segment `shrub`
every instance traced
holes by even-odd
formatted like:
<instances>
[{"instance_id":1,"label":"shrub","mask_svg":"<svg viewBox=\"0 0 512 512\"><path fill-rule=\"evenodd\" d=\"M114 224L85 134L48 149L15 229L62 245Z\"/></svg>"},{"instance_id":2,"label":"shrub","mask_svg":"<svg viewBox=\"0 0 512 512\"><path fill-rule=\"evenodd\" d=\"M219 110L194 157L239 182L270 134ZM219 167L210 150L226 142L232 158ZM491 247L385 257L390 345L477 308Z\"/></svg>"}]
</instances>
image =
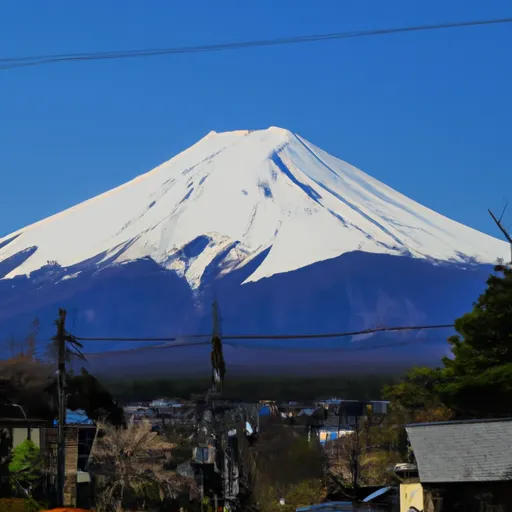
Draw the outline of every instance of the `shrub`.
<instances>
[{"instance_id":1,"label":"shrub","mask_svg":"<svg viewBox=\"0 0 512 512\"><path fill-rule=\"evenodd\" d=\"M39 448L30 440L26 440L12 450L12 457L8 467L11 477L13 487L17 492L19 486L28 489L38 486L41 475L41 461Z\"/></svg>"}]
</instances>

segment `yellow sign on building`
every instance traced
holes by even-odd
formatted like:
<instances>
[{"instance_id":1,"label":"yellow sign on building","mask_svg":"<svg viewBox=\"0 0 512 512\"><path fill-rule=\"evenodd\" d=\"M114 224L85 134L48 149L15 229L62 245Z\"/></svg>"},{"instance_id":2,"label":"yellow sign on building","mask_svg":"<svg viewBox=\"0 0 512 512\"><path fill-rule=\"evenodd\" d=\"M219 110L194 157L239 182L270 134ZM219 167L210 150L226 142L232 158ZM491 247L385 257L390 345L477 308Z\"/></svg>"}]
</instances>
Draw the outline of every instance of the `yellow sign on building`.
<instances>
[{"instance_id":1,"label":"yellow sign on building","mask_svg":"<svg viewBox=\"0 0 512 512\"><path fill-rule=\"evenodd\" d=\"M400 483L400 512L410 512L414 511L423 512L423 491L422 487L420 483Z\"/></svg>"}]
</instances>

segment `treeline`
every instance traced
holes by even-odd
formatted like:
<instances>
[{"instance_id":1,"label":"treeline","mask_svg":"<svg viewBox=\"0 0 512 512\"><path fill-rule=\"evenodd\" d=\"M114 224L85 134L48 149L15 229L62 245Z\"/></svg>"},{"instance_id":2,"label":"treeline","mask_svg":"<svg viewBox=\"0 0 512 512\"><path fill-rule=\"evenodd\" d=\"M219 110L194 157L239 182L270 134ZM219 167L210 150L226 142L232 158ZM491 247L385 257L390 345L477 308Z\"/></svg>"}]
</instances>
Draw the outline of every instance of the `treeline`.
<instances>
[{"instance_id":1,"label":"treeline","mask_svg":"<svg viewBox=\"0 0 512 512\"><path fill-rule=\"evenodd\" d=\"M223 396L229 399L238 400L255 401L265 399L280 401L310 401L323 397L339 396L345 399L374 400L380 399L383 387L394 383L398 380L389 375L367 375L331 377L304 378L298 377L274 377L266 376L245 378L238 376L229 377L229 367L224 384ZM118 402L125 403L136 401L146 401L161 397L189 399L191 395L203 393L210 387L211 383L209 377L201 378L196 377L187 379L131 379L102 380L103 384Z\"/></svg>"}]
</instances>

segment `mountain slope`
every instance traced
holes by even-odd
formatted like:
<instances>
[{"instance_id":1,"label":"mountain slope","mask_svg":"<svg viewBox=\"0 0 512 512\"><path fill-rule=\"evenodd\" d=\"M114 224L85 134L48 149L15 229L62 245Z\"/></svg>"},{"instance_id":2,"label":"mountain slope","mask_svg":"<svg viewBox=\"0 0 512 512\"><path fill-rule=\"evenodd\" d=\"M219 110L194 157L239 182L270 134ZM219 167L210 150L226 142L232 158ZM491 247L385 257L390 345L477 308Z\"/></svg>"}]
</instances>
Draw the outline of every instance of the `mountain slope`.
<instances>
[{"instance_id":1,"label":"mountain slope","mask_svg":"<svg viewBox=\"0 0 512 512\"><path fill-rule=\"evenodd\" d=\"M31 273L51 263L66 268L88 260L93 264L119 263L147 257L185 277L192 288L198 288L208 267L222 262L221 274L233 271L270 248L266 257L248 278L248 282L290 271L353 251L403 255L439 261L493 263L499 257L507 257L508 249L505 243L448 219L418 204L346 163L331 156L295 134L278 128L259 131L242 131L217 134L213 132L185 151L151 171L117 188L0 239L0 262L4 262L6 278Z\"/></svg>"},{"instance_id":2,"label":"mountain slope","mask_svg":"<svg viewBox=\"0 0 512 512\"><path fill-rule=\"evenodd\" d=\"M53 322L59 306L69 311L71 331L76 335L103 337L166 337L211 332L211 302L217 298L221 307L224 333L282 334L355 331L382 325L448 324L470 308L497 259L510 257L507 244L449 219L413 201L289 131L273 127L263 131L212 132L190 148L151 171L119 187L0 239L0 339L24 337L35 316L41 321L41 342L53 335ZM420 332L338 339L277 342L226 342L225 354L229 369L282 371L286 367L305 372L379 370L412 364L434 362L446 353L446 332ZM89 361L109 372L145 371L180 372L205 371L209 363L208 347L141 350L142 343L107 342L99 344L92 341L85 345L86 352L100 353Z\"/></svg>"}]
</instances>

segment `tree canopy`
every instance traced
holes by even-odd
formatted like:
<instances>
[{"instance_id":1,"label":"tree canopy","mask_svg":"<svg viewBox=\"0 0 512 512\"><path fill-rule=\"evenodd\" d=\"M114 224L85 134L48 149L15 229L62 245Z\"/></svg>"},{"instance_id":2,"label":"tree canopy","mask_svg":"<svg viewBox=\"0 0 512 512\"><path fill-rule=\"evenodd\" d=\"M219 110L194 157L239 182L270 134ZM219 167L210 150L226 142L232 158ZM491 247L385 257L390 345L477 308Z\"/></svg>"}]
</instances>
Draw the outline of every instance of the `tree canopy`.
<instances>
[{"instance_id":1,"label":"tree canopy","mask_svg":"<svg viewBox=\"0 0 512 512\"><path fill-rule=\"evenodd\" d=\"M9 404L20 404L27 416L51 421L56 417L57 409L57 382L55 376L56 362L51 360L41 360L36 357L36 340L39 327L39 323L35 320L27 338L20 342L10 341L11 357L0 362L0 413L4 413L1 407L9 409L6 414L13 414L12 408ZM121 425L125 422L122 408L115 402L110 393L98 380L83 367L78 374L68 370L67 386L68 406L71 410L83 409L91 419L96 420L100 419L116 425ZM15 414L23 414L17 410ZM47 355L51 354L50 350Z\"/></svg>"},{"instance_id":2,"label":"tree canopy","mask_svg":"<svg viewBox=\"0 0 512 512\"><path fill-rule=\"evenodd\" d=\"M87 413L88 417L94 420L101 420L116 425L124 425L124 410L113 399L110 393L100 382L96 377L92 375L84 368L82 368L80 374L72 375L68 381L68 407L73 410L82 409Z\"/></svg>"},{"instance_id":3,"label":"tree canopy","mask_svg":"<svg viewBox=\"0 0 512 512\"><path fill-rule=\"evenodd\" d=\"M31 487L38 484L41 475L42 465L39 448L30 440L25 440L12 450L11 460L8 466L15 491L19 485L25 490L31 490Z\"/></svg>"},{"instance_id":4,"label":"tree canopy","mask_svg":"<svg viewBox=\"0 0 512 512\"><path fill-rule=\"evenodd\" d=\"M461 418L478 418L506 416L512 414L512 268L499 264L487 282L487 288L474 304L472 311L454 321L457 334L447 339L451 347L452 356L443 358L441 367L436 369L426 368L416 368L410 371L399 384L386 388L385 392L395 403L407 409L418 410L439 407L450 408L455 416Z\"/></svg>"}]
</instances>

